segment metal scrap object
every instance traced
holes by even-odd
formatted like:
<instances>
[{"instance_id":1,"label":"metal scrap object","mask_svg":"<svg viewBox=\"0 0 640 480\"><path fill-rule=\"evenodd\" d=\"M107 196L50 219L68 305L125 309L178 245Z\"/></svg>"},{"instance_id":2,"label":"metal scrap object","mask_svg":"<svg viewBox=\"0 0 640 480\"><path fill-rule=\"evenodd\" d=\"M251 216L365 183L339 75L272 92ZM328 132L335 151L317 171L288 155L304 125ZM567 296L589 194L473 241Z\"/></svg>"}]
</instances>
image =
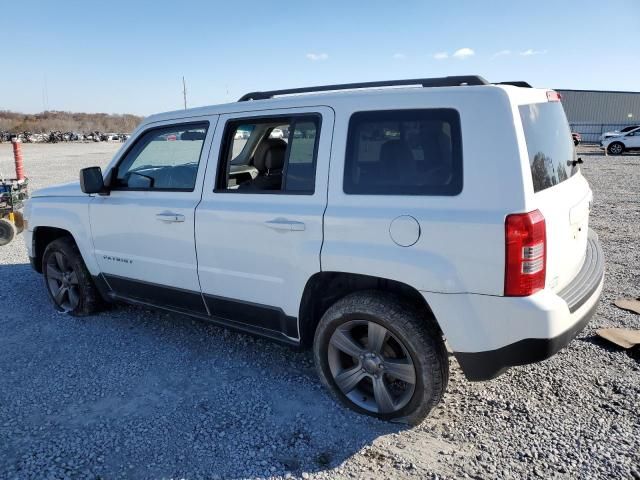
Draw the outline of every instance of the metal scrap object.
<instances>
[{"instance_id":1,"label":"metal scrap object","mask_svg":"<svg viewBox=\"0 0 640 480\"><path fill-rule=\"evenodd\" d=\"M596 330L597 335L625 349L629 349L640 344L640 330L636 330L621 328L605 328Z\"/></svg>"},{"instance_id":2,"label":"metal scrap object","mask_svg":"<svg viewBox=\"0 0 640 480\"><path fill-rule=\"evenodd\" d=\"M640 314L640 298L619 298L614 301L614 304L618 307L622 309L630 311L635 313Z\"/></svg>"}]
</instances>

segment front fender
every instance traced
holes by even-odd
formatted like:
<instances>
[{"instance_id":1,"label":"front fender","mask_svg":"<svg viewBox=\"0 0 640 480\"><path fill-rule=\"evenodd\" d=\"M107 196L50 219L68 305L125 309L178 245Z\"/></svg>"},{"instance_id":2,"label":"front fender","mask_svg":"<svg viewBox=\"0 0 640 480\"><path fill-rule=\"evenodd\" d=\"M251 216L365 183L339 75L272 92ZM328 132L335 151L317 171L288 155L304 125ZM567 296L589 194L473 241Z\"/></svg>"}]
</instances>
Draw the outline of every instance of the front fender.
<instances>
[{"instance_id":1,"label":"front fender","mask_svg":"<svg viewBox=\"0 0 640 480\"><path fill-rule=\"evenodd\" d=\"M45 227L51 227L67 231L74 239L79 249L87 268L92 275L98 275L100 271L94 255L88 207L91 197L37 197L30 200L25 209L25 216L27 220L28 232L25 236L26 245L30 256L35 256L33 244L33 238L37 237L38 228Z\"/></svg>"}]
</instances>

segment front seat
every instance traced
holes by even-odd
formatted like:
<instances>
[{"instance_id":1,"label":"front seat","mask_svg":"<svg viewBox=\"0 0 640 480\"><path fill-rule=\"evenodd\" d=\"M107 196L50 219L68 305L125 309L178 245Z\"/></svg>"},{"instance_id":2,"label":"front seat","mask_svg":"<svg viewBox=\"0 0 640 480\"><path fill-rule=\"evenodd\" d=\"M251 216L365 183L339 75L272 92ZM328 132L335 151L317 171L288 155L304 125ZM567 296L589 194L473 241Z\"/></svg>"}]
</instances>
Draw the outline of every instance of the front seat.
<instances>
[{"instance_id":1,"label":"front seat","mask_svg":"<svg viewBox=\"0 0 640 480\"><path fill-rule=\"evenodd\" d=\"M282 172L284 165L287 143L281 139L277 139L267 138L262 141L254 153L253 162L254 167L258 170L258 176L251 181L241 184L239 190L280 190L282 183Z\"/></svg>"}]
</instances>

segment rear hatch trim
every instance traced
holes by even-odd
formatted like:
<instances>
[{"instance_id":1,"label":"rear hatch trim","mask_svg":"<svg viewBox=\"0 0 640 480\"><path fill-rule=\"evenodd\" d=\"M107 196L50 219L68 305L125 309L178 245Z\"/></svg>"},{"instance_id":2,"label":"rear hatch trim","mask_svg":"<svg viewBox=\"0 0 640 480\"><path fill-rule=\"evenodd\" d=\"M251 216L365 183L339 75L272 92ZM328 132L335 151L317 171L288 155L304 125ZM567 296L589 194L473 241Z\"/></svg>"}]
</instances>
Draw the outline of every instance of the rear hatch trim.
<instances>
[{"instance_id":1,"label":"rear hatch trim","mask_svg":"<svg viewBox=\"0 0 640 480\"><path fill-rule=\"evenodd\" d=\"M589 229L584 263L578 273L570 283L557 293L567 304L570 312L573 313L583 305L593 294L599 286L604 274L604 255L596 234L593 230Z\"/></svg>"}]
</instances>

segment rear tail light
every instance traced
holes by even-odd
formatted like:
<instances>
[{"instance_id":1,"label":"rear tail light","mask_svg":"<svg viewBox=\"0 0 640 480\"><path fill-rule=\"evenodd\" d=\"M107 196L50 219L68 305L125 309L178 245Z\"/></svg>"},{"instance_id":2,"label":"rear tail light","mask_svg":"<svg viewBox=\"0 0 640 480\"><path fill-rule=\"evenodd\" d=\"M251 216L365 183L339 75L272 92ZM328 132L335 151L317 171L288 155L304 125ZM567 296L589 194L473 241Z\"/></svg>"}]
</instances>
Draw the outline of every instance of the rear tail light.
<instances>
[{"instance_id":1,"label":"rear tail light","mask_svg":"<svg viewBox=\"0 0 640 480\"><path fill-rule=\"evenodd\" d=\"M540 211L536 210L528 213L507 215L505 223L505 244L506 248L505 265L505 283L504 292L505 296L528 296L544 288L546 275L546 231L545 220Z\"/></svg>"}]
</instances>

